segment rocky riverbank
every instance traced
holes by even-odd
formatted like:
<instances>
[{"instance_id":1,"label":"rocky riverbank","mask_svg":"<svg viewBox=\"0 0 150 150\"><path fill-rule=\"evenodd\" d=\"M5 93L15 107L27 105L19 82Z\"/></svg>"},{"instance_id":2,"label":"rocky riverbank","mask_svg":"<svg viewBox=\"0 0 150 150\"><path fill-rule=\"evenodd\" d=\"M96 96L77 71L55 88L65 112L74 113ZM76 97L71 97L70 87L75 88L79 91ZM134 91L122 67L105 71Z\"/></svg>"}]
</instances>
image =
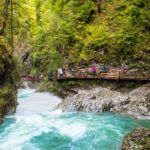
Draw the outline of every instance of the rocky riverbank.
<instances>
[{"instance_id":1,"label":"rocky riverbank","mask_svg":"<svg viewBox=\"0 0 150 150\"><path fill-rule=\"evenodd\" d=\"M141 118L150 119L150 83L149 83L131 91L126 90L122 90L127 91L123 93L121 89L120 92L112 90L108 88L101 87L97 87L90 90L80 90L79 89L78 94L71 94L64 99L60 104L58 107L64 111L75 111L96 112L114 112L123 115L127 115L136 118ZM135 129L134 131L130 133L124 138L122 146L122 150L146 150L150 149L150 129Z\"/></svg>"},{"instance_id":2,"label":"rocky riverbank","mask_svg":"<svg viewBox=\"0 0 150 150\"><path fill-rule=\"evenodd\" d=\"M149 150L150 148L150 129L144 128L146 129L136 129L132 131L132 132L125 136L122 146L122 150Z\"/></svg>"},{"instance_id":3,"label":"rocky riverbank","mask_svg":"<svg viewBox=\"0 0 150 150\"><path fill-rule=\"evenodd\" d=\"M131 116L137 118L150 118L150 84L146 84L142 86L127 93L123 93L108 89L108 88L101 87L97 87L90 90L80 90L79 89L78 94L71 94L65 98L62 102L58 107L64 111L76 111L95 112L114 112L119 114Z\"/></svg>"}]
</instances>

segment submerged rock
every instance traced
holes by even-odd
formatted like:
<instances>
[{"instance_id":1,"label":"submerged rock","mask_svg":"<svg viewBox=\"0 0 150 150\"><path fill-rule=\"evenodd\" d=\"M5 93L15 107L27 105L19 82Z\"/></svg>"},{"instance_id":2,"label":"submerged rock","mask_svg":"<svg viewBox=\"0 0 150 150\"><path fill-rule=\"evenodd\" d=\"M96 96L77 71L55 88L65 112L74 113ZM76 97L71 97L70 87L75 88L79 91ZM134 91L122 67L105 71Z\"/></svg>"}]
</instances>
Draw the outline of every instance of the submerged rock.
<instances>
[{"instance_id":1,"label":"submerged rock","mask_svg":"<svg viewBox=\"0 0 150 150\"><path fill-rule=\"evenodd\" d=\"M72 94L64 99L60 105L58 107L64 111L76 111L95 112L115 112L120 114L132 116L136 118L145 117L150 117L150 88L149 84L148 84L141 87L130 92L130 93L125 95L119 92L113 91L109 89L101 87L98 87L91 90L79 90L78 94L74 95Z\"/></svg>"},{"instance_id":2,"label":"submerged rock","mask_svg":"<svg viewBox=\"0 0 150 150\"><path fill-rule=\"evenodd\" d=\"M145 129L136 129L134 130L125 137L123 142L122 147L121 149L124 150L149 150L150 148L150 129L149 129L143 128Z\"/></svg>"}]
</instances>

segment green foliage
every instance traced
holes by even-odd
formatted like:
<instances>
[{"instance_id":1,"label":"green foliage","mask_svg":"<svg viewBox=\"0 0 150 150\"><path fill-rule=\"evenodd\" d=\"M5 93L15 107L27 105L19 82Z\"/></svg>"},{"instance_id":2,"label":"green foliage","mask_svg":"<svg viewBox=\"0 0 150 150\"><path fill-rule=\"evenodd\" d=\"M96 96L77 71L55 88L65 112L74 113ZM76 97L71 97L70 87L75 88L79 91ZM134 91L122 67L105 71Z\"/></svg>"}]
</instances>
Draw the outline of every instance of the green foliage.
<instances>
[{"instance_id":1,"label":"green foliage","mask_svg":"<svg viewBox=\"0 0 150 150\"><path fill-rule=\"evenodd\" d=\"M93 59L95 62L116 64L120 65L123 61L133 66L139 66L139 64L143 64L147 68L150 60L148 54L150 50L149 39L150 24L149 23L150 19L149 12L150 3L146 0L133 0L129 1L125 0L102 1L101 4L101 8L102 12L99 14L96 13L97 7L96 3L91 0L87 1L65 0L57 0L55 1L51 0L37 6L39 7L41 19L40 20L41 24L37 28L38 30L35 35L35 44L32 57L36 68L38 68L42 71L47 70L55 70L59 65L63 66L78 65L83 63L88 65ZM41 69L42 65L43 69Z\"/></svg>"},{"instance_id":2,"label":"green foliage","mask_svg":"<svg viewBox=\"0 0 150 150\"><path fill-rule=\"evenodd\" d=\"M55 71L59 66L64 67L80 65L82 64L87 65L93 61L100 63L112 64L119 65L123 62L132 66L137 67L142 66L149 69L150 55L149 57L150 47L150 17L149 13L150 3L148 0L121 0L101 1L101 12L98 14L97 7L97 2L93 0L46 0L44 1L40 0L18 1L14 0L14 30L15 46L17 54L20 58L25 51L31 51L30 60L32 65L31 74L36 74L43 72ZM8 33L7 37L8 41L10 37ZM9 33L9 28L5 31ZM29 68L25 68L28 73ZM2 71L3 66L0 66Z\"/></svg>"},{"instance_id":3,"label":"green foliage","mask_svg":"<svg viewBox=\"0 0 150 150\"><path fill-rule=\"evenodd\" d=\"M17 90L19 83L19 77L17 67L17 62L13 56L13 52L12 51L6 43L3 37L0 37L0 118L3 118L4 116L5 115L16 107L16 98Z\"/></svg>"},{"instance_id":4,"label":"green foliage","mask_svg":"<svg viewBox=\"0 0 150 150\"><path fill-rule=\"evenodd\" d=\"M13 52L12 51L9 47L4 41L5 41L1 36L0 39L0 81L1 85L3 82L3 84L10 83L14 84L16 87L18 83L17 81L19 81L17 67L17 63L15 62L17 62L13 56Z\"/></svg>"}]
</instances>

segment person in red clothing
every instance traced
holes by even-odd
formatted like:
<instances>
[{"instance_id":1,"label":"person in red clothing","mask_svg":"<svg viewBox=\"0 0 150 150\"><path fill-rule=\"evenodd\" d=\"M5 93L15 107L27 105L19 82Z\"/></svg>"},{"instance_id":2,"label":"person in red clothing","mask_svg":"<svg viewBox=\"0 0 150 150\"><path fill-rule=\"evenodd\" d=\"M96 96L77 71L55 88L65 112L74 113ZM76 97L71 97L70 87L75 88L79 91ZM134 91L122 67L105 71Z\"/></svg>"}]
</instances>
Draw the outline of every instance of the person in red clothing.
<instances>
[{"instance_id":1,"label":"person in red clothing","mask_svg":"<svg viewBox=\"0 0 150 150\"><path fill-rule=\"evenodd\" d=\"M96 74L96 67L94 66L91 68L91 72L94 74Z\"/></svg>"}]
</instances>

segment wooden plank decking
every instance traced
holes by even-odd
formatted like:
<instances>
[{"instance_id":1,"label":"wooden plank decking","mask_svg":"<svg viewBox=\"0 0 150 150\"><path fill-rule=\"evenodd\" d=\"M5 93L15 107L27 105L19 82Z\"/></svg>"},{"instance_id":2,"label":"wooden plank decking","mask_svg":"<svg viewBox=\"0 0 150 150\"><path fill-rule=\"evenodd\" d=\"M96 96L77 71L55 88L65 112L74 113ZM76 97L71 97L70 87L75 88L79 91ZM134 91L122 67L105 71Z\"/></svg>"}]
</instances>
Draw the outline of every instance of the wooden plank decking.
<instances>
[{"instance_id":1,"label":"wooden plank decking","mask_svg":"<svg viewBox=\"0 0 150 150\"><path fill-rule=\"evenodd\" d=\"M92 75L81 74L77 75L73 75L73 74L70 76L64 76L56 79L59 81L60 80L69 80L74 79L72 80L82 79L86 79L101 80L127 80L132 81L130 80L135 81L150 81L150 78L149 73L144 74L136 73L128 73L117 72L113 73L103 73Z\"/></svg>"},{"instance_id":2,"label":"wooden plank decking","mask_svg":"<svg viewBox=\"0 0 150 150\"><path fill-rule=\"evenodd\" d=\"M62 76L64 77L55 77L54 76L55 80L61 81L66 80L77 80L82 79L82 80L86 79L93 80L113 80L120 81L118 80L125 81L123 80L128 81L148 81L149 83L150 79L150 73L149 71L145 72L141 71L132 72L134 71L124 72L120 71L108 72L105 73L101 72L94 74L90 74L86 72L81 72L77 70L75 71L70 71L67 73ZM26 75L25 75L21 77L25 79L23 80L27 80L31 81L33 80L37 81L36 80L40 81L40 78L36 77L36 79L30 76L26 77ZM52 80L54 79L49 79Z\"/></svg>"}]
</instances>

